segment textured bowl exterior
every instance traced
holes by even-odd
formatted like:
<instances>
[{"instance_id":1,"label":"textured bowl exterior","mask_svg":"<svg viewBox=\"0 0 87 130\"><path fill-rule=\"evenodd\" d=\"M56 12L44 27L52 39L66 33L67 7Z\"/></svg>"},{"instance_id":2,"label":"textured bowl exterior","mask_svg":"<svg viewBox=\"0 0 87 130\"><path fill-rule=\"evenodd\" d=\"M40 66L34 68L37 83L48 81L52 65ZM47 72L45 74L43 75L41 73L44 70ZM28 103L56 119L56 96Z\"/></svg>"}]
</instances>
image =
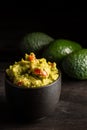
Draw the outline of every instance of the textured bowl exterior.
<instances>
[{"instance_id":1,"label":"textured bowl exterior","mask_svg":"<svg viewBox=\"0 0 87 130\"><path fill-rule=\"evenodd\" d=\"M30 119L36 119L45 117L50 114L53 113L56 107L59 100L60 95L61 91L61 74L60 77L53 83L49 85L43 87L37 88L22 88L22 87L20 88L9 81L5 75L5 92L7 101L10 106L11 109L12 107L12 111L18 115L18 116L23 117L21 116L25 117L28 117Z\"/></svg>"}]
</instances>

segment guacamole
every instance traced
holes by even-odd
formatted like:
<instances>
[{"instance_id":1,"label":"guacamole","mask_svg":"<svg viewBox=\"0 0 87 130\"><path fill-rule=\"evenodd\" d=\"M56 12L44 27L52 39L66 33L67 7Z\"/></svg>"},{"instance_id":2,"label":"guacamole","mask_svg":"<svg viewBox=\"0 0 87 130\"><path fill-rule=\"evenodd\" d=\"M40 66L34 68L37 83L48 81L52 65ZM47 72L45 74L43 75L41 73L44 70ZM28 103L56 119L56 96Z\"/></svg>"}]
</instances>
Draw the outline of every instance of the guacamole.
<instances>
[{"instance_id":1,"label":"guacamole","mask_svg":"<svg viewBox=\"0 0 87 130\"><path fill-rule=\"evenodd\" d=\"M44 86L50 84L55 81L58 77L59 76L59 72L56 66L56 64L54 61L53 63L48 61L47 62L45 58L37 59L34 53L32 52L29 54L25 54L25 57L20 60L21 61L16 62L12 65L8 66L10 67L6 69L6 73L11 81L16 85L20 87L22 86L23 87L29 87L27 88L33 87L37 87Z\"/></svg>"}]
</instances>

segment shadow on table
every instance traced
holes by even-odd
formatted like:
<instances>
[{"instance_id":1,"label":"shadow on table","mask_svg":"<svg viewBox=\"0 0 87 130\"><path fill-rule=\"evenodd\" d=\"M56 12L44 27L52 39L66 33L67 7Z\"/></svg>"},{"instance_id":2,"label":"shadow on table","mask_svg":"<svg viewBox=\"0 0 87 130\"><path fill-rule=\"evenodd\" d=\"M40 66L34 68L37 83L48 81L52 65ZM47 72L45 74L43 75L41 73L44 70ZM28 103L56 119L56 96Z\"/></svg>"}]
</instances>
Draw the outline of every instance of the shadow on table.
<instances>
[{"instance_id":1,"label":"shadow on table","mask_svg":"<svg viewBox=\"0 0 87 130\"><path fill-rule=\"evenodd\" d=\"M3 123L11 121L12 119L11 115L10 110L4 96L0 96L0 123Z\"/></svg>"},{"instance_id":2,"label":"shadow on table","mask_svg":"<svg viewBox=\"0 0 87 130\"><path fill-rule=\"evenodd\" d=\"M4 96L0 96L0 124L22 124L20 123L25 124L29 123L27 124L31 123L30 124L38 122L36 121L38 120L29 120L26 116L26 118L21 117L21 116L22 115L18 116L16 110L14 113L12 110L9 106Z\"/></svg>"}]
</instances>

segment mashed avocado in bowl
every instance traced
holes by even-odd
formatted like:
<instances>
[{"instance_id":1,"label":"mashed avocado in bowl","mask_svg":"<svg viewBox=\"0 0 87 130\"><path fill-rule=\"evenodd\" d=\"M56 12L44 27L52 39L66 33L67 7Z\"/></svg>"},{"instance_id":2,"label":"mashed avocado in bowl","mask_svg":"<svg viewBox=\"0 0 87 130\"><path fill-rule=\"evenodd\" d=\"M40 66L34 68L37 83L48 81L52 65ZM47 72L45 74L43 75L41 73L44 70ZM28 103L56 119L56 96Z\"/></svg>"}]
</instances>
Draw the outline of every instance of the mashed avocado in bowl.
<instances>
[{"instance_id":1,"label":"mashed avocado in bowl","mask_svg":"<svg viewBox=\"0 0 87 130\"><path fill-rule=\"evenodd\" d=\"M14 116L14 117L16 116L18 120L25 120L29 121L34 120L41 119L49 115L54 112L54 111L57 106L59 99L61 91L61 74L60 70L56 67L56 63L54 61L53 63L46 60L45 58L37 59L34 53L32 52L29 54L25 54L25 57L20 60L21 61L16 62L8 67L6 70L5 75L5 93L7 101L9 105Z\"/></svg>"},{"instance_id":2,"label":"mashed avocado in bowl","mask_svg":"<svg viewBox=\"0 0 87 130\"><path fill-rule=\"evenodd\" d=\"M12 65L8 66L10 67L6 69L6 74L7 74L9 78L13 83L14 84L20 87L20 86L24 87L28 87L28 88L32 87L36 87L45 86L52 83L53 82L58 78L59 74L59 72L56 66L56 64L54 61L53 63L48 61L48 63L45 58L37 59L34 53L32 52L29 54L25 54L25 57L20 60L21 61L16 62Z\"/></svg>"}]
</instances>

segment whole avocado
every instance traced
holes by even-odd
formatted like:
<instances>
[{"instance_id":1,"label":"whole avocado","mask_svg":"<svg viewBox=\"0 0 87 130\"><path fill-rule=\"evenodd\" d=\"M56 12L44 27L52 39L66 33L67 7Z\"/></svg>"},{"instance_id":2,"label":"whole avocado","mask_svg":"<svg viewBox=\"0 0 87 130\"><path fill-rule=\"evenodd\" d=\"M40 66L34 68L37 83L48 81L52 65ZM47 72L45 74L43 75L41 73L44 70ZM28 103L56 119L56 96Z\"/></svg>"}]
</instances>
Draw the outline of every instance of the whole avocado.
<instances>
[{"instance_id":1,"label":"whole avocado","mask_svg":"<svg viewBox=\"0 0 87 130\"><path fill-rule=\"evenodd\" d=\"M20 48L21 52L25 54L26 53L34 52L35 54L39 54L42 50L44 48L52 41L54 40L52 37L47 34L43 32L33 32L26 34L22 39L20 43Z\"/></svg>"},{"instance_id":2,"label":"whole avocado","mask_svg":"<svg viewBox=\"0 0 87 130\"><path fill-rule=\"evenodd\" d=\"M74 52L70 54L66 57L65 58L62 62L62 66L63 70L69 77L81 80L83 80L87 79L87 49L82 49L76 52Z\"/></svg>"},{"instance_id":3,"label":"whole avocado","mask_svg":"<svg viewBox=\"0 0 87 130\"><path fill-rule=\"evenodd\" d=\"M82 47L80 44L74 41L73 41L66 39L57 39L55 40L49 44L47 48L44 50L43 57L47 58L48 60L57 62L58 64L62 62L61 61L64 59L62 58L66 58L64 57L71 53L75 51L80 50Z\"/></svg>"}]
</instances>

